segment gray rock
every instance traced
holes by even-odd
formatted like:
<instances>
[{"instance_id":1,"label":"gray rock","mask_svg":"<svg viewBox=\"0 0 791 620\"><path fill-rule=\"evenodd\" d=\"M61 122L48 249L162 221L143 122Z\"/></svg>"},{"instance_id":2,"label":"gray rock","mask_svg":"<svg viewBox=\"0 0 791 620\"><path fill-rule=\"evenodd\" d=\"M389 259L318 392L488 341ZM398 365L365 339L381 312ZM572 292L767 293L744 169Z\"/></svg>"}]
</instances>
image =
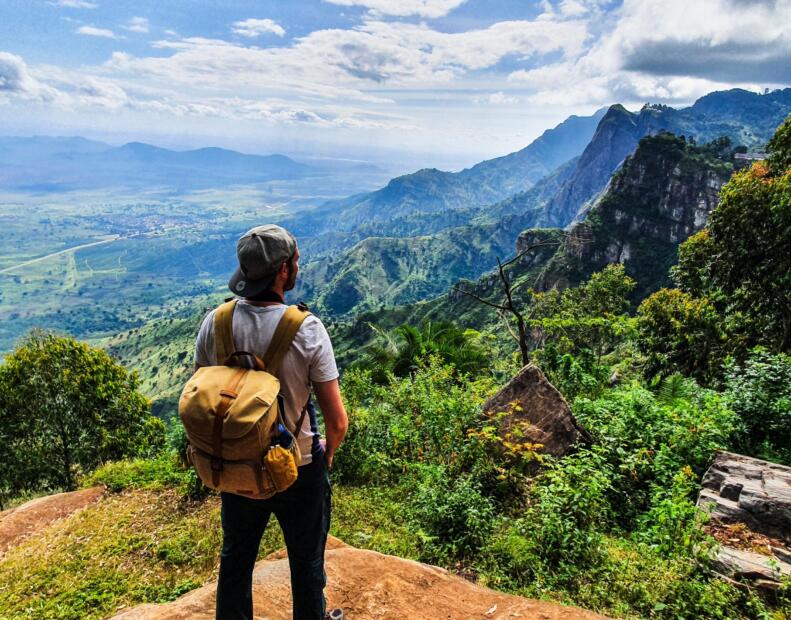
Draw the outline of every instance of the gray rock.
<instances>
[{"instance_id":1,"label":"gray rock","mask_svg":"<svg viewBox=\"0 0 791 620\"><path fill-rule=\"evenodd\" d=\"M698 505L711 511L712 516L726 523L739 522L745 523L753 531L791 543L791 468L766 461L724 451L718 453L703 479Z\"/></svg>"},{"instance_id":2,"label":"gray rock","mask_svg":"<svg viewBox=\"0 0 791 620\"><path fill-rule=\"evenodd\" d=\"M484 410L489 416L499 418L501 436L518 429L513 435L521 434L520 441L543 444L539 452L561 457L570 452L575 444L592 442L591 437L577 421L563 397L534 364L528 364L498 392L484 404Z\"/></svg>"},{"instance_id":3,"label":"gray rock","mask_svg":"<svg viewBox=\"0 0 791 620\"><path fill-rule=\"evenodd\" d=\"M791 575L791 564L780 561L776 558L748 551L735 549L730 547L721 547L713 559L713 568L720 574L732 579L753 581L754 585L767 589L776 589L782 577Z\"/></svg>"}]
</instances>

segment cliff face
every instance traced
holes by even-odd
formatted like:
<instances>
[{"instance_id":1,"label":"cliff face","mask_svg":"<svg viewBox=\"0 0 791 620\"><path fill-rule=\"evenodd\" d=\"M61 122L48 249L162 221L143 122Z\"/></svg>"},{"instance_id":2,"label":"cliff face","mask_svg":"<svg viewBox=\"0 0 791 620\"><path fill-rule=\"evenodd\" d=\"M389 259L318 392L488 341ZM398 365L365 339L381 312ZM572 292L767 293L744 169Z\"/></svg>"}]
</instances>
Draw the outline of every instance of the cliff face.
<instances>
[{"instance_id":1,"label":"cliff face","mask_svg":"<svg viewBox=\"0 0 791 620\"><path fill-rule=\"evenodd\" d=\"M540 288L574 285L611 263L624 263L629 274L637 280L635 295L638 299L668 283L668 269L676 262L678 244L706 225L709 213L717 206L719 190L733 172L731 164L718 158L708 149L691 145L681 138L667 133L644 138L633 155L627 158L622 167L613 177L601 198L588 212L586 220L573 226L570 235L544 269L539 280Z\"/></svg>"},{"instance_id":2,"label":"cliff face","mask_svg":"<svg viewBox=\"0 0 791 620\"><path fill-rule=\"evenodd\" d=\"M689 107L680 110L660 105L646 106L637 113L628 112L622 105L611 106L601 121L590 143L579 158L576 169L548 204L544 215L537 225L548 227L564 227L581 220L591 201L603 190L610 177L627 155L633 152L641 138L664 131L692 137L700 143L708 142L722 136L728 136L734 144L760 148L770 139L776 128L791 111L791 89L780 90L764 95L736 89L708 94Z\"/></svg>"}]
</instances>

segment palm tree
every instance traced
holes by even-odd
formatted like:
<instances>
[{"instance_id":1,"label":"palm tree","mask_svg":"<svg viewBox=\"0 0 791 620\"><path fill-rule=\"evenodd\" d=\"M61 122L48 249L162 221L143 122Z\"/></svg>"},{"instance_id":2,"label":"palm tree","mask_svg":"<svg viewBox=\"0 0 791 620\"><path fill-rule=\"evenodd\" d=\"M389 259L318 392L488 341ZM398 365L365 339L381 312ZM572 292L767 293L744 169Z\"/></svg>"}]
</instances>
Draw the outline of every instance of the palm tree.
<instances>
[{"instance_id":1,"label":"palm tree","mask_svg":"<svg viewBox=\"0 0 791 620\"><path fill-rule=\"evenodd\" d=\"M489 360L487 353L476 340L474 332L463 330L449 322L424 321L419 329L410 325L401 325L392 332L387 332L375 326L371 326L378 335L377 340L368 347L368 362L374 369L374 379L385 383L388 370L397 376L406 376L414 372L433 355L455 368L458 374L473 374L488 368Z\"/></svg>"}]
</instances>

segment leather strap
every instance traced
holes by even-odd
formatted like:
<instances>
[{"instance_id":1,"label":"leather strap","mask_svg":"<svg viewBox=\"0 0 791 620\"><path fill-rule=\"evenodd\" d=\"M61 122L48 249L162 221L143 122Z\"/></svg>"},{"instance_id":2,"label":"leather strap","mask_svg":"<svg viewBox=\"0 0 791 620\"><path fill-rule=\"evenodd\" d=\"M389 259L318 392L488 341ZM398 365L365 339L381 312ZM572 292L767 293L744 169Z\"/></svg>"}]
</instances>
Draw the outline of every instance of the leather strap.
<instances>
[{"instance_id":1,"label":"leather strap","mask_svg":"<svg viewBox=\"0 0 791 620\"><path fill-rule=\"evenodd\" d=\"M299 329L304 321L311 313L306 311L301 310L298 306L293 305L288 307L281 318L273 335L272 340L263 358L267 371L271 374L276 375L284 358L290 347Z\"/></svg>"},{"instance_id":2,"label":"leather strap","mask_svg":"<svg viewBox=\"0 0 791 620\"><path fill-rule=\"evenodd\" d=\"M232 319L237 300L233 299L218 307L215 313L214 320L214 331L216 362L219 365L225 365L229 358L235 351L232 330Z\"/></svg>"},{"instance_id":3,"label":"leather strap","mask_svg":"<svg viewBox=\"0 0 791 620\"><path fill-rule=\"evenodd\" d=\"M233 401L238 395L236 391L241 380L248 371L241 367L233 376L227 388L220 391L222 397L219 405L214 413L215 417L213 427L213 454L211 462L212 476L212 481L215 487L218 487L220 482L219 477L223 468L222 447L223 443L222 432L222 428L223 422Z\"/></svg>"}]
</instances>

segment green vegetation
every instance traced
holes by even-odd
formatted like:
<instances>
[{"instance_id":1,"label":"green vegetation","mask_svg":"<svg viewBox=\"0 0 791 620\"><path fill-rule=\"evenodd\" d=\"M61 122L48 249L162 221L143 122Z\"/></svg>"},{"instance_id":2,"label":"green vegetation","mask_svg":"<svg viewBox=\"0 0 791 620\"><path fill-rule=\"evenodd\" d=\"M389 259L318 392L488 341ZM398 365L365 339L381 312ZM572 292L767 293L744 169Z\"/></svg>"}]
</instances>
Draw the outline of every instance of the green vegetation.
<instances>
[{"instance_id":1,"label":"green vegetation","mask_svg":"<svg viewBox=\"0 0 791 620\"><path fill-rule=\"evenodd\" d=\"M715 385L722 383L726 357L733 357L736 362L744 361L753 347L760 345L775 353L788 352L791 348L791 260L786 250L791 244L791 171L787 166L791 117L779 129L769 146L772 150L768 163L761 162L736 174L721 192L721 203L711 216L707 228L687 240L679 249L679 264L672 272L680 290L658 292L642 304L639 312L642 347L651 360L653 372L664 376L677 371L692 374L705 383Z\"/></svg>"},{"instance_id":2,"label":"green vegetation","mask_svg":"<svg viewBox=\"0 0 791 620\"><path fill-rule=\"evenodd\" d=\"M103 462L137 454L144 456L156 454L164 443L164 423L149 415L149 405L144 396L138 392L137 378L100 349L91 348L70 338L63 338L42 332L33 332L0 366L0 488L6 496L21 492L55 488L76 489L75 480L80 471L89 471Z\"/></svg>"}]
</instances>

